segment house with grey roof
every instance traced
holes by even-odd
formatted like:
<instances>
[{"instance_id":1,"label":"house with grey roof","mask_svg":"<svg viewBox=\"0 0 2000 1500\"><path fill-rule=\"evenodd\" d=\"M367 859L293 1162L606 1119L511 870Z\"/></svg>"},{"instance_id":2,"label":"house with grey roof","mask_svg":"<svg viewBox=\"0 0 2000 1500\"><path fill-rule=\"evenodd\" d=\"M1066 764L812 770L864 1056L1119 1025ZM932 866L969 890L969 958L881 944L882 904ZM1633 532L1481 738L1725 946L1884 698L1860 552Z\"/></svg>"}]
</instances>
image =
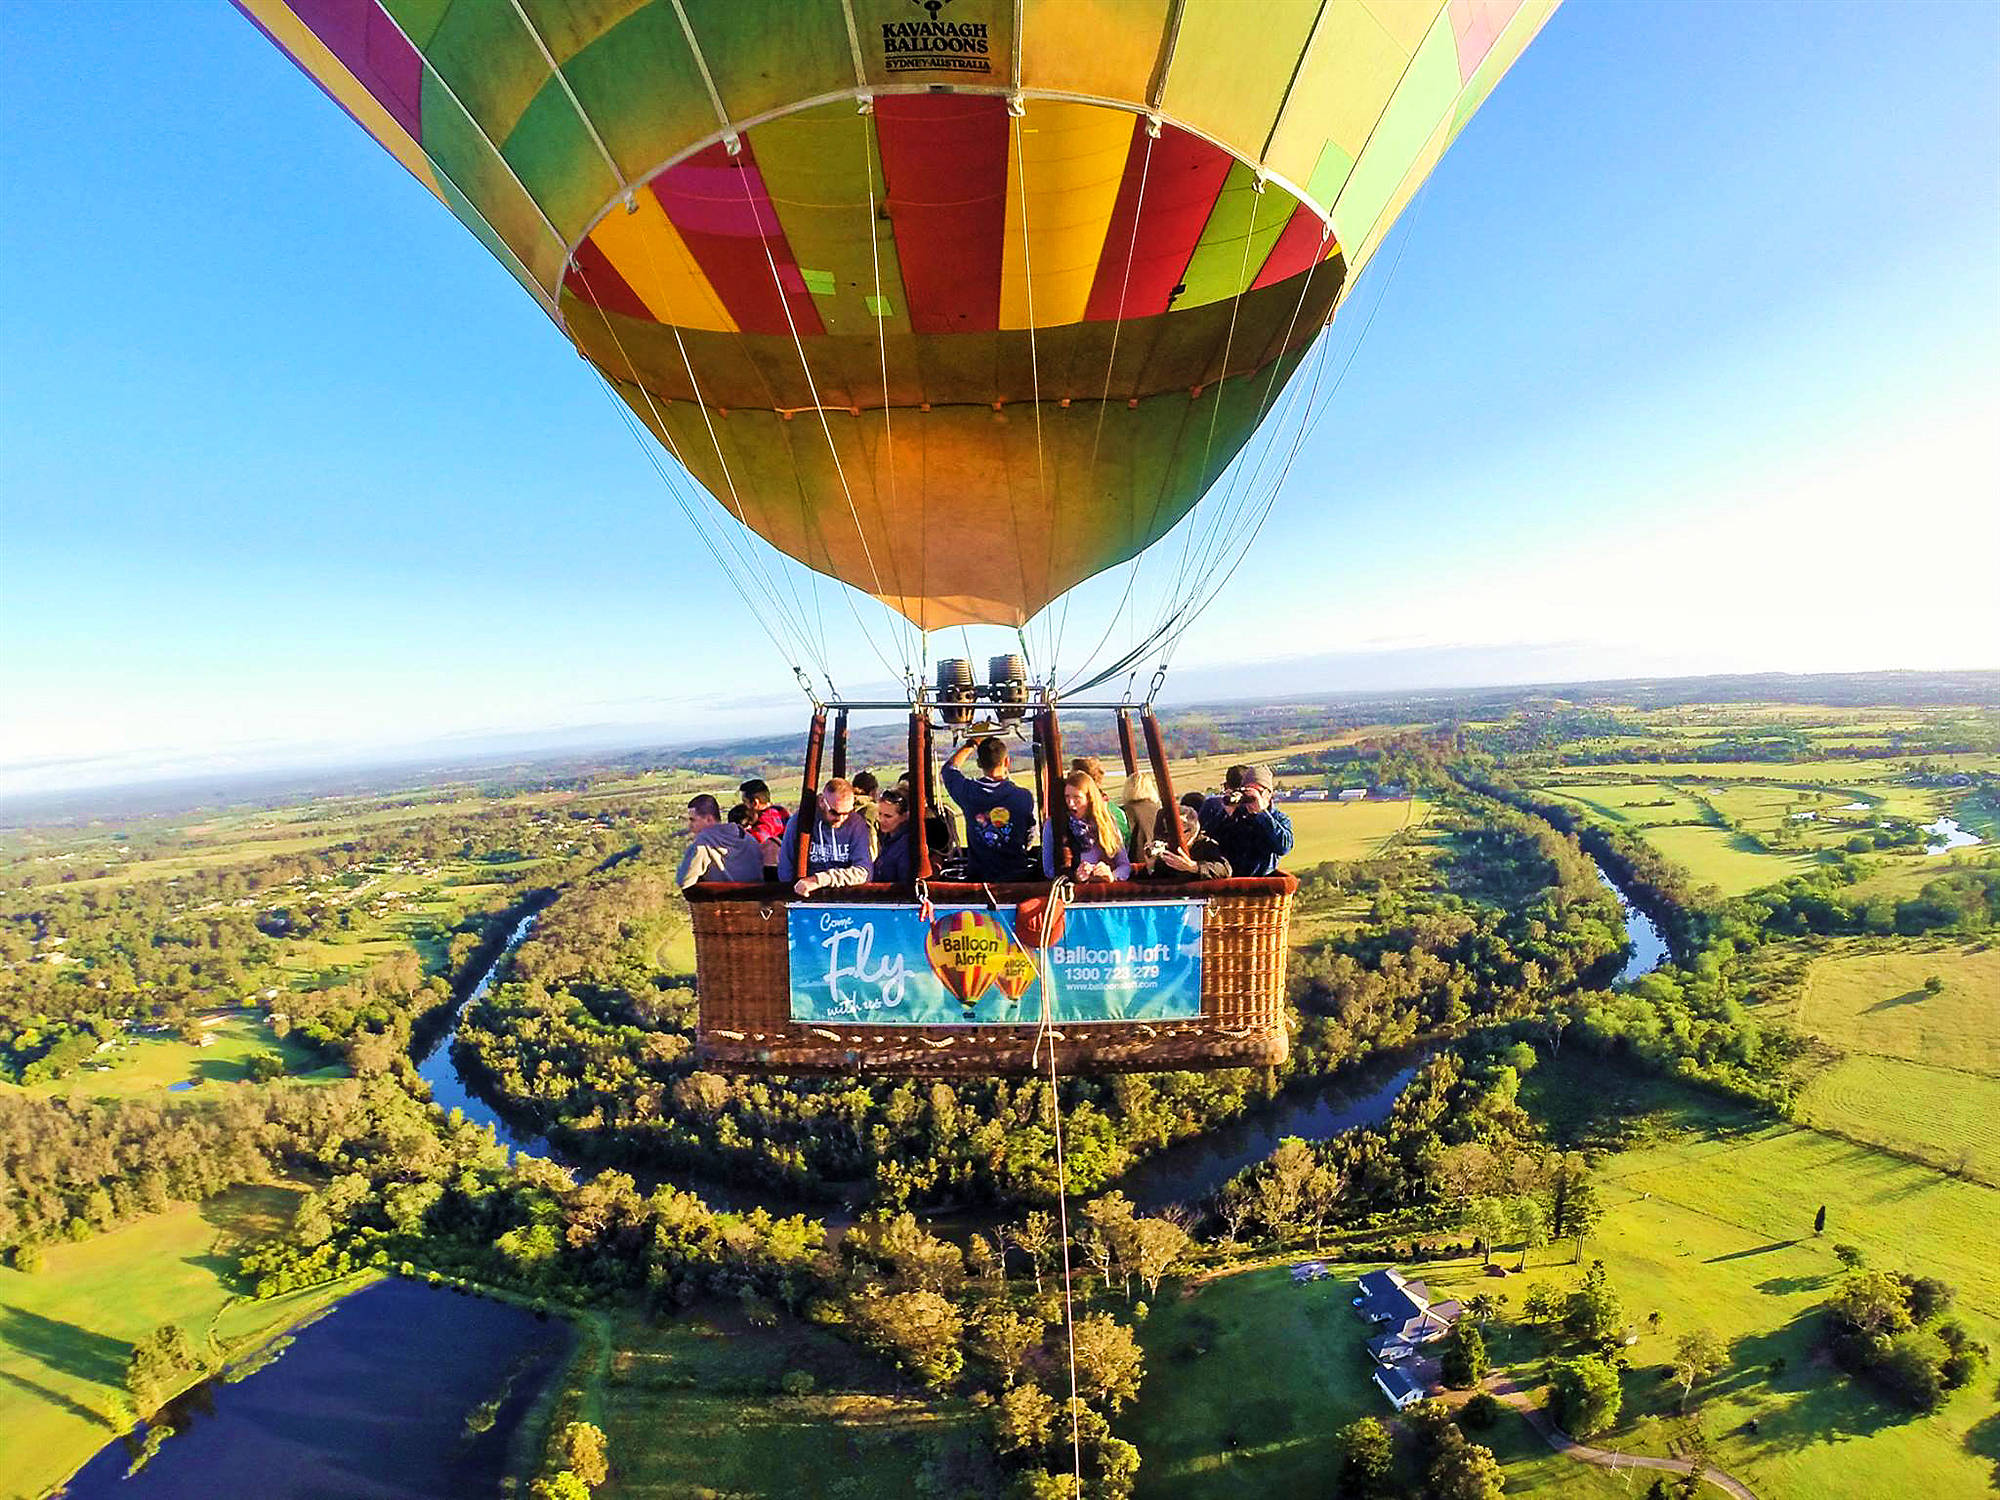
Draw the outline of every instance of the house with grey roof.
<instances>
[{"instance_id":1,"label":"house with grey roof","mask_svg":"<svg viewBox=\"0 0 2000 1500\"><path fill-rule=\"evenodd\" d=\"M1357 1282L1357 1295L1351 1300L1358 1316L1374 1330L1363 1345L1376 1367L1374 1381L1398 1411L1415 1402L1439 1382L1438 1363L1425 1349L1447 1335L1462 1311L1456 1300L1433 1302L1423 1281L1407 1279L1392 1268L1362 1275Z\"/></svg>"}]
</instances>

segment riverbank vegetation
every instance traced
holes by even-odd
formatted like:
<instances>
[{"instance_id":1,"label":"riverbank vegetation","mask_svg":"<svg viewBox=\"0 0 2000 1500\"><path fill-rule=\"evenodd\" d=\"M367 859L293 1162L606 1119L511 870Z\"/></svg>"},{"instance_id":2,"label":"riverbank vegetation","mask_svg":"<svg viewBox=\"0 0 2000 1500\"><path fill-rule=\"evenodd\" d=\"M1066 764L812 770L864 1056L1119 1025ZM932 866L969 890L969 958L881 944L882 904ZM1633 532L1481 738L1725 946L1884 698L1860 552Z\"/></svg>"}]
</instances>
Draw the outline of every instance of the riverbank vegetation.
<instances>
[{"instance_id":1,"label":"riverbank vegetation","mask_svg":"<svg viewBox=\"0 0 2000 1500\"><path fill-rule=\"evenodd\" d=\"M0 1435L69 1422L65 1463L131 1418L123 1380L136 1344L172 1325L201 1347L200 1296L126 1295L115 1328L65 1300L79 1286L117 1303L119 1282L72 1275L96 1256L144 1284L149 1243L202 1283L225 1338L383 1272L507 1295L586 1328L570 1377L520 1444L546 1488L599 1462L565 1437L581 1422L608 1435L600 1495L784 1486L803 1493L1052 1494L1079 1457L1092 1495L1320 1492L1338 1479L1341 1428L1380 1410L1346 1300L1358 1271L1392 1263L1465 1300L1497 1373L1539 1392L1553 1360L1605 1362L1602 1444L1643 1454L1705 1451L1764 1495L1866 1495L1875 1483L1967 1494L1993 1456L1989 1373L1950 1384L2000 1332L1992 1269L1990 937L2000 906L2000 864L1984 852L1926 857L1909 830L1993 795L2000 758L1990 711L1653 701L1492 705L1191 723L1176 745L1235 757L1274 758L1288 780L1415 791L1413 799L1303 804L1293 1058L1283 1070L1084 1079L950 1083L725 1079L694 1066L685 909L670 882L682 805L699 778L630 768L492 795L430 794L211 816L206 823L0 839L0 1249L7 1374ZM1125 1169L1375 1054L1424 1046L1387 1117L1327 1142L1287 1141L1218 1192L1140 1211L1114 1190ZM1389 1455L1405 1487L1596 1495L1614 1481L1548 1451L1513 1409L1472 1408L1464 1434L1426 1415ZM459 1034L461 1069L585 1169L506 1155L488 1132L430 1107L411 1063L532 898L549 904ZM1955 1306L1833 1368L1842 1246L1900 1286L1949 1284ZM1593 859L1660 925L1674 962L1622 984L1623 919ZM691 1170L787 1195L770 1210L725 1213L642 1174ZM251 1194L266 1205L254 1228L198 1252L177 1238ZM1074 1265L1082 1406L1071 1415L1058 1270ZM840 1234L789 1206L838 1200L866 1211ZM1071 1196L1066 1245L1054 1210L1058 1100ZM1733 879L1672 842L1685 834L1732 850ZM1897 1390L1936 1374L1936 1409L1914 1418ZM973 1209L947 1241L906 1210ZM1293 1287L1284 1260L1324 1258L1333 1278ZM201 1070L209 1083L169 1099L149 1087ZM1275 754L1274 722L1309 742Z\"/></svg>"}]
</instances>

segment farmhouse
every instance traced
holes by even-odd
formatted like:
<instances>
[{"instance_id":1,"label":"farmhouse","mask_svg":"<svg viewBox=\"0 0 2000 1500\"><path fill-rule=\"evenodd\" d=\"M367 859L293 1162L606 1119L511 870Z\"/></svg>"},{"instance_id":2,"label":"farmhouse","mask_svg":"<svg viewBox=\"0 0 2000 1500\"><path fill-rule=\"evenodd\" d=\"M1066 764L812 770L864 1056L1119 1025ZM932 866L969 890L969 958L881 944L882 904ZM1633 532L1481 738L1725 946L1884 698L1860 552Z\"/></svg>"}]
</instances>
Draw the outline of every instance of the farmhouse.
<instances>
[{"instance_id":1,"label":"farmhouse","mask_svg":"<svg viewBox=\"0 0 2000 1500\"><path fill-rule=\"evenodd\" d=\"M1363 1345L1376 1367L1373 1381L1398 1411L1423 1398L1440 1381L1437 1361L1424 1354L1425 1347L1446 1336L1461 1312L1457 1301L1432 1302L1424 1282L1408 1280L1392 1268L1365 1274L1357 1280L1357 1294L1352 1300L1358 1316L1375 1330Z\"/></svg>"}]
</instances>

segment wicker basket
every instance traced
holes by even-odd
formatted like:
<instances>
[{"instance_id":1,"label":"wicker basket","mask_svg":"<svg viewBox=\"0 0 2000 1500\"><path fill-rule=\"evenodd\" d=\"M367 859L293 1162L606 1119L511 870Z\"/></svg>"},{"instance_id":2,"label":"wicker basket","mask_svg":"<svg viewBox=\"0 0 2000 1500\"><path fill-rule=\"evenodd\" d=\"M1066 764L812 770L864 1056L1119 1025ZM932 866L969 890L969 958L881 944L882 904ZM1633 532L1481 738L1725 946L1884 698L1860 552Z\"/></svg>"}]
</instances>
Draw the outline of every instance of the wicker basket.
<instances>
[{"instance_id":1,"label":"wicker basket","mask_svg":"<svg viewBox=\"0 0 2000 1500\"><path fill-rule=\"evenodd\" d=\"M791 1020L786 906L793 898L780 886L706 884L690 889L700 995L697 1056L714 1070L782 1074L856 1074L970 1076L1029 1073L1047 1069L1047 1053L1035 1054L1036 1027L998 1025L898 1027L801 1024ZM1073 904L1197 897L1205 899L1200 1015L1184 1021L1065 1024L1056 1029L1056 1066L1063 1072L1139 1071L1273 1065L1282 1061L1290 1049L1284 1009L1288 925L1296 881L1284 876L1164 885L1144 881L1080 887ZM864 885L837 892L839 902L909 903L906 889ZM929 893L939 905L982 903L987 887L933 883ZM1046 885L993 886L993 894L1003 905L1046 893Z\"/></svg>"}]
</instances>

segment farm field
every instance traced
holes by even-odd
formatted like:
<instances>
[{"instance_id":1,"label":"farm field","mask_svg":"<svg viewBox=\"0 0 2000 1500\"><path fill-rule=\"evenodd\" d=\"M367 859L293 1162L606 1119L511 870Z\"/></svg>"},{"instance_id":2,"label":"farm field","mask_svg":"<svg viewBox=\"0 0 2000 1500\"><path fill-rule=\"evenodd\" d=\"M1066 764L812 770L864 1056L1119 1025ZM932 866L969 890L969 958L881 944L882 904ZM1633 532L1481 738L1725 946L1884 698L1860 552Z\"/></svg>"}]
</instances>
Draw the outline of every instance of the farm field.
<instances>
[{"instance_id":1,"label":"farm field","mask_svg":"<svg viewBox=\"0 0 2000 1500\"><path fill-rule=\"evenodd\" d=\"M1842 953L1816 959L1808 970L1796 1014L1797 1024L1842 1048L2000 1077L2000 947L1968 944L1955 946L1911 947ZM1944 984L1936 996L1925 993L1924 982L1935 974Z\"/></svg>"},{"instance_id":2,"label":"farm field","mask_svg":"<svg viewBox=\"0 0 2000 1500\"><path fill-rule=\"evenodd\" d=\"M632 1319L617 1322L610 1371L597 1401L615 1464L610 1481L595 1493L603 1500L689 1500L696 1496L779 1497L788 1500L919 1494L919 1475L939 1440L947 1443L974 1420L969 1408L916 1395L889 1367L817 1328L788 1320L775 1329L757 1330L732 1313L684 1314L663 1327ZM812 1375L814 1389L806 1395L783 1395L779 1381L794 1369Z\"/></svg>"},{"instance_id":3,"label":"farm field","mask_svg":"<svg viewBox=\"0 0 2000 1500\"><path fill-rule=\"evenodd\" d=\"M1661 854L1687 870L1697 887L1712 884L1728 898L1784 880L1811 867L1815 857L1804 854L1775 854L1755 847L1745 836L1724 829L1707 826L1672 826L1645 830L1643 837Z\"/></svg>"},{"instance_id":4,"label":"farm field","mask_svg":"<svg viewBox=\"0 0 2000 1500\"><path fill-rule=\"evenodd\" d=\"M1813 1078L1798 1100L1798 1118L1803 1124L1875 1144L1975 1178L1990 1185L2000 1184L2000 1079L1886 1057L1850 1055Z\"/></svg>"},{"instance_id":5,"label":"farm field","mask_svg":"<svg viewBox=\"0 0 2000 1500\"><path fill-rule=\"evenodd\" d=\"M277 1232L287 1220L297 1193L282 1186L236 1188L199 1206L181 1205L78 1244L48 1245L45 1269L33 1275L0 1269L0 1433L0 1495L41 1495L130 1424L123 1377L133 1341L168 1321L181 1325L200 1349L211 1333L239 1355L368 1282L365 1276L260 1302L238 1299L227 1282L233 1244Z\"/></svg>"},{"instance_id":6,"label":"farm field","mask_svg":"<svg viewBox=\"0 0 2000 1500\"><path fill-rule=\"evenodd\" d=\"M1282 804L1294 828L1295 848L1285 861L1287 869L1302 872L1326 861L1367 859L1378 853L1390 839L1408 829L1420 828L1431 814L1431 804L1419 797L1399 801L1319 802Z\"/></svg>"},{"instance_id":7,"label":"farm field","mask_svg":"<svg viewBox=\"0 0 2000 1500\"><path fill-rule=\"evenodd\" d=\"M11 1089L44 1096L106 1100L126 1098L198 1079L203 1084L246 1081L251 1057L273 1051L284 1057L287 1073L316 1078L344 1076L345 1069L327 1064L317 1053L297 1040L275 1038L260 1014L233 1013L209 1031L214 1041L204 1048L169 1036L136 1036L121 1038L97 1060L108 1065L102 1072L87 1068L64 1078L26 1087L0 1083L0 1091Z\"/></svg>"}]
</instances>

